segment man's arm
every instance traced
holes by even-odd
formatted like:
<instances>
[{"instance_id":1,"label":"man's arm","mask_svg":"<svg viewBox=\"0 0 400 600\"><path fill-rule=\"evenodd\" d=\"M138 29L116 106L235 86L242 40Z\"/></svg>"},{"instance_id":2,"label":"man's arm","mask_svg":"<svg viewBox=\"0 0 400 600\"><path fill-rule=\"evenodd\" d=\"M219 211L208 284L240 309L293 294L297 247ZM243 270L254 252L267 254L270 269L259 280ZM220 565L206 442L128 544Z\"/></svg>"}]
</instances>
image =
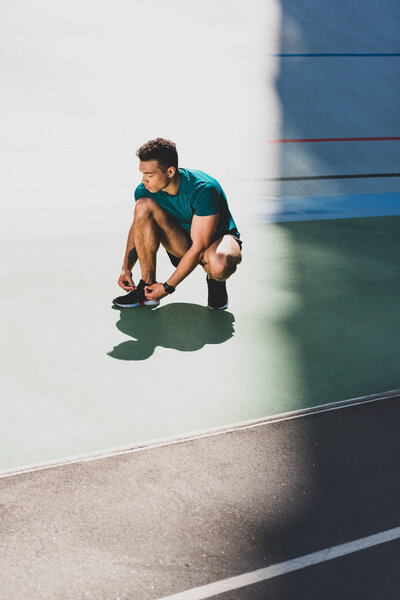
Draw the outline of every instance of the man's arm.
<instances>
[{"instance_id":1,"label":"man's arm","mask_svg":"<svg viewBox=\"0 0 400 600\"><path fill-rule=\"evenodd\" d=\"M194 215L192 222L190 235L192 240L192 245L181 259L178 266L172 275L167 281L168 285L175 287L184 279L188 276L201 261L205 251L211 244L217 228L219 219L219 213L208 216L202 216ZM158 299L167 295L162 284L158 283L146 287L146 298L151 299Z\"/></svg>"}]
</instances>

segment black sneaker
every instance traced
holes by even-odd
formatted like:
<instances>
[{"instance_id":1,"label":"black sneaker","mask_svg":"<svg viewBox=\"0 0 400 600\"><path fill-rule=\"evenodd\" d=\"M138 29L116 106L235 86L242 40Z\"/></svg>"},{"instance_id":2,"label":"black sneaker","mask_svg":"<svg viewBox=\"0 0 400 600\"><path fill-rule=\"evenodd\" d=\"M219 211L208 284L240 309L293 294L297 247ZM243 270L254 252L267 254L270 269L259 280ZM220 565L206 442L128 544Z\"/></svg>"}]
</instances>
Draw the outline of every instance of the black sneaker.
<instances>
[{"instance_id":1,"label":"black sneaker","mask_svg":"<svg viewBox=\"0 0 400 600\"><path fill-rule=\"evenodd\" d=\"M228 307L228 298L225 281L221 282L211 279L207 278L208 292L208 307L214 309L223 310Z\"/></svg>"},{"instance_id":2,"label":"black sneaker","mask_svg":"<svg viewBox=\"0 0 400 600\"><path fill-rule=\"evenodd\" d=\"M123 296L118 297L113 300L113 304L119 307L126 308L132 308L142 306L159 306L159 300L148 300L145 298L144 287L150 284L147 284L141 279L136 289L130 292Z\"/></svg>"}]
</instances>

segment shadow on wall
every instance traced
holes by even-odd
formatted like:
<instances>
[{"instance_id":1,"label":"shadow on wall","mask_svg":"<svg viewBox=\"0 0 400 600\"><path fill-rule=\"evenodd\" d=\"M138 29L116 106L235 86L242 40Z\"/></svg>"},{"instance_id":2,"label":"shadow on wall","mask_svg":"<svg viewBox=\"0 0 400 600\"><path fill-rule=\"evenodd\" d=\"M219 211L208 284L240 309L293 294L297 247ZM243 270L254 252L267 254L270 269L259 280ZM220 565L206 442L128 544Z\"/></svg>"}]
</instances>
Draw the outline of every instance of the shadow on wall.
<instances>
[{"instance_id":1,"label":"shadow on wall","mask_svg":"<svg viewBox=\"0 0 400 600\"><path fill-rule=\"evenodd\" d=\"M294 393L298 409L399 388L400 286L398 252L400 216L273 224L274 230L282 232L284 251L280 268L280 281L269 280L270 289L281 284L287 295L296 297L295 309L280 319L281 339L289 338L295 347L298 364L288 363L288 370L301 380ZM394 104L399 77L393 77L400 58L366 57L368 53L398 52L399 9L397 1L306 2L302 0L282 0L282 54L310 53L312 57L281 57L277 89L281 105L281 139L340 138L400 135L392 128L398 120L397 100ZM382 441L388 422L376 433L372 404L370 413L360 426L357 412L339 411L280 424L277 456L291 456L290 470L282 465L282 479L268 485L271 503L266 509L257 533L258 546L265 549L265 560L275 540L281 554L268 561L274 563L394 527L397 516L396 493L382 476L389 457ZM280 185L281 213L291 212L291 197L389 192L386 179L303 179L308 176L387 172L393 169L395 157L389 142L281 144L280 178L294 178ZM313 594L316 588L305 590L296 575L274 579L268 591L275 598L299 598L299 590ZM332 57L334 53L360 53L357 57ZM288 445L297 435L299 440L292 455ZM320 586L331 598L344 596L328 592L325 580ZM375 446L381 454L369 451L374 435L378 441ZM352 415L355 434L353 446L352 427L345 427ZM275 502L279 509L276 520L271 522ZM370 489L371 476L376 473L375 483ZM317 53L331 55L316 58Z\"/></svg>"},{"instance_id":2,"label":"shadow on wall","mask_svg":"<svg viewBox=\"0 0 400 600\"><path fill-rule=\"evenodd\" d=\"M278 224L288 245L288 279L302 309L280 325L290 332L298 348L299 370L304 376L303 400L308 406L382 392L399 387L397 367L399 357L396 339L399 324L395 300L399 292L397 250L400 225L399 217L326 221L327 206L318 208L318 198L314 199L312 214L307 215L307 197L332 194L332 202L334 196L391 191L390 186L399 185L395 178L322 178L328 175L348 175L360 173L382 173L396 170L393 142L281 143L280 178L290 177L293 181L281 181L281 213L290 214L293 196L304 197L305 207L302 220L311 222ZM385 55L399 51L398 32L400 25L400 10L396 0L385 0L381 3L353 0L347 3L312 3L301 0L282 0L282 20L281 55L277 91L281 106L281 139L308 139L389 136L398 135L400 130L398 106L400 57ZM307 181L306 176L317 177Z\"/></svg>"},{"instance_id":3,"label":"shadow on wall","mask_svg":"<svg viewBox=\"0 0 400 600\"><path fill-rule=\"evenodd\" d=\"M400 52L398 29L400 25L399 5L397 0L385 0L381 2L352 0L346 3L312 3L301 0L282 0L282 30L279 74L276 84L281 107L281 139L298 139L391 137L400 135L400 114L398 110L398 98L400 94L400 57L392 55ZM280 144L279 170L281 206L281 214L291 217L291 197L295 196L306 199L310 196L326 196L398 192L398 177L373 176L398 172L397 157L400 141L347 141ZM313 201L311 210L310 219L318 215L318 207ZM321 217L330 212L328 207L321 206ZM299 208L294 204L294 213Z\"/></svg>"},{"instance_id":4,"label":"shadow on wall","mask_svg":"<svg viewBox=\"0 0 400 600\"><path fill-rule=\"evenodd\" d=\"M152 356L156 347L169 348L184 352L191 352L199 350L207 344L217 344L224 343L234 335L234 314L224 311L216 311L200 305L181 303L171 303L154 310L146 308L132 309L113 309L120 310L120 319L117 323L117 328L125 334L136 339L124 342L115 347L108 355L119 360L144 360Z\"/></svg>"}]
</instances>

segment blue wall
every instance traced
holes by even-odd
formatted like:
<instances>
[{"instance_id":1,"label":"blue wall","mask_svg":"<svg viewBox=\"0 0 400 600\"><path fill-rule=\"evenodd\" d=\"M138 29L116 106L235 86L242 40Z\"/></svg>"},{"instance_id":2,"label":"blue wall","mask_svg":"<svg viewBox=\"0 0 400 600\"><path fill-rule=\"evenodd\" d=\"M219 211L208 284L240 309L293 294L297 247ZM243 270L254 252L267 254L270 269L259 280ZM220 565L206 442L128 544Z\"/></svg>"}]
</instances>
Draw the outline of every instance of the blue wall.
<instances>
[{"instance_id":1,"label":"blue wall","mask_svg":"<svg viewBox=\"0 0 400 600\"><path fill-rule=\"evenodd\" d=\"M331 2L316 2L297 0L282 0L281 49L278 58L280 64L276 84L281 106L281 139L400 137L400 5L396 0ZM279 146L279 208L275 216L276 220L296 220L304 218L332 218L344 216L368 216L400 213L399 177L370 176L400 174L400 140L375 140L371 141L346 141L311 143L286 143Z\"/></svg>"}]
</instances>

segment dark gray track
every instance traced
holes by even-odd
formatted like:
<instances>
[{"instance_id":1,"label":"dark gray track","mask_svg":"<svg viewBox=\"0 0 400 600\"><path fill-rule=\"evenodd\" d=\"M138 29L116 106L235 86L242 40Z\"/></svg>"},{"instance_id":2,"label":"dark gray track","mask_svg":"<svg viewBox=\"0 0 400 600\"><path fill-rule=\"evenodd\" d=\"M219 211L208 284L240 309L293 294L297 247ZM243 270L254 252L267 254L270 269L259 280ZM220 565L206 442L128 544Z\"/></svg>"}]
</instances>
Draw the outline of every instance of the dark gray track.
<instances>
[{"instance_id":1,"label":"dark gray track","mask_svg":"<svg viewBox=\"0 0 400 600\"><path fill-rule=\"evenodd\" d=\"M80 463L4 478L0 483L2 569L0 579L0 598L43 600L117 599L150 600L271 565L400 526L399 428L400 398L392 398L176 444L84 463ZM398 597L400 544L396 541L217 597L223 600L318 598L385 599Z\"/></svg>"},{"instance_id":2,"label":"dark gray track","mask_svg":"<svg viewBox=\"0 0 400 600\"><path fill-rule=\"evenodd\" d=\"M214 596L212 600L342 600L353 599L374 600L394 600L399 597L400 583L399 563L400 553L400 541L397 540L321 564L227 593Z\"/></svg>"}]
</instances>

